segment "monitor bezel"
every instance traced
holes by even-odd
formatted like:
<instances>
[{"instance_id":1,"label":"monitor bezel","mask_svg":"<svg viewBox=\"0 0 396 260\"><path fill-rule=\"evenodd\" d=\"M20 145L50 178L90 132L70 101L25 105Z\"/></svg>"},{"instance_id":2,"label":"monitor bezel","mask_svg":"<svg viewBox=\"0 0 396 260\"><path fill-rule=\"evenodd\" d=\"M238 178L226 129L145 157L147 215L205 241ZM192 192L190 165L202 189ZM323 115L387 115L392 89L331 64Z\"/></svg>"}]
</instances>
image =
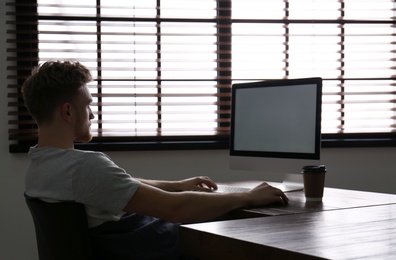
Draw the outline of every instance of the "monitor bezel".
<instances>
[{"instance_id":1,"label":"monitor bezel","mask_svg":"<svg viewBox=\"0 0 396 260\"><path fill-rule=\"evenodd\" d=\"M310 78L289 79L271 80L260 81L244 83L236 83L232 85L231 108L231 116L230 139L230 147L229 152L230 156L260 157L293 159L320 160L321 140L321 123L322 101L322 78L318 77L312 77ZM316 86L316 107L315 138L314 152L312 153L279 152L271 151L257 151L237 150L234 145L235 131L235 108L236 90L243 88L253 88L276 87L299 85L307 85L307 84Z\"/></svg>"}]
</instances>

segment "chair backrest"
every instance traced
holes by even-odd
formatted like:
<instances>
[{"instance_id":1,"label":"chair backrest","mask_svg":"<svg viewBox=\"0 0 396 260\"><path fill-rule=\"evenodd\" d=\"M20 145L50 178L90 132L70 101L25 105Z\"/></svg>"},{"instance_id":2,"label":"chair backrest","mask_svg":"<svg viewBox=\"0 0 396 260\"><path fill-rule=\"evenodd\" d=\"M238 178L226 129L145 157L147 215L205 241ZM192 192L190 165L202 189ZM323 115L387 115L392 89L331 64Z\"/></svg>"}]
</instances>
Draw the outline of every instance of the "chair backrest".
<instances>
[{"instance_id":1,"label":"chair backrest","mask_svg":"<svg viewBox=\"0 0 396 260\"><path fill-rule=\"evenodd\" d=\"M39 257L40 260L55 259L93 259L92 250L85 209L81 203L71 202L49 203L38 199L30 197L25 194L25 199L32 216L35 228Z\"/></svg>"}]
</instances>

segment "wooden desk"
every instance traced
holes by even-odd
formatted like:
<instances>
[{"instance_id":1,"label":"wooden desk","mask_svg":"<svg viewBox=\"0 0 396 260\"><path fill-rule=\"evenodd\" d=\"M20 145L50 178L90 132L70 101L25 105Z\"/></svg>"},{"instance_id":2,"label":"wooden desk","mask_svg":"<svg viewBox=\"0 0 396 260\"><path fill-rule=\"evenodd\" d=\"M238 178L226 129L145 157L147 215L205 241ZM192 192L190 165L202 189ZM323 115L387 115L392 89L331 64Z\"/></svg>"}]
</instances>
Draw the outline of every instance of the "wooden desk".
<instances>
[{"instance_id":1,"label":"wooden desk","mask_svg":"<svg viewBox=\"0 0 396 260\"><path fill-rule=\"evenodd\" d=\"M323 203L306 203L303 191L291 192L287 193L292 207L301 210L297 212L289 212L287 206L270 207L271 210L278 210L279 214L275 216L266 216L265 209L248 209L235 211L230 215L233 220L219 221L196 224L182 225L180 229L181 239L181 250L183 254L203 259L345 259L354 259L358 258L369 259L396 259L396 195L329 188L325 188ZM258 182L249 182L244 185L250 187Z\"/></svg>"},{"instance_id":2,"label":"wooden desk","mask_svg":"<svg viewBox=\"0 0 396 260\"><path fill-rule=\"evenodd\" d=\"M324 195L322 203L313 202L308 204L305 200L304 191L295 191L286 193L289 199L289 205L282 206L282 205L271 206L262 208L239 210L232 212L225 217L232 219L254 217L271 216L284 215L300 213L305 213L329 210L345 209L350 208L372 206L381 205L391 203L396 203L396 194L389 194L340 189L326 187L324 191ZM229 183L230 185L234 185L246 187L253 187L261 183L257 181L250 181L248 182L241 182ZM277 183L269 183L275 185Z\"/></svg>"},{"instance_id":3,"label":"wooden desk","mask_svg":"<svg viewBox=\"0 0 396 260\"><path fill-rule=\"evenodd\" d=\"M195 257L199 259L320 259L396 259L396 204L383 205L308 213L268 217L244 219L184 225L180 228L181 235L181 249L183 254Z\"/></svg>"}]
</instances>

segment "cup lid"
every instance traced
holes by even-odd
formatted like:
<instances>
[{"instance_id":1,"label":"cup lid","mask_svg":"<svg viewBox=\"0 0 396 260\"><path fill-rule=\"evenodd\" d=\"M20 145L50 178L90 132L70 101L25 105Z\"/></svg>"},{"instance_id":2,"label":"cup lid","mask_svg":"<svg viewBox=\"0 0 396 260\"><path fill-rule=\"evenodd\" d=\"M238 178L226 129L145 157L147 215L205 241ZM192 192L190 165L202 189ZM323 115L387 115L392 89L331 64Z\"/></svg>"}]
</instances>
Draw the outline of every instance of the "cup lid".
<instances>
[{"instance_id":1,"label":"cup lid","mask_svg":"<svg viewBox=\"0 0 396 260\"><path fill-rule=\"evenodd\" d=\"M307 165L302 167L303 171L303 172L308 173L315 173L326 172L327 170L325 165Z\"/></svg>"}]
</instances>

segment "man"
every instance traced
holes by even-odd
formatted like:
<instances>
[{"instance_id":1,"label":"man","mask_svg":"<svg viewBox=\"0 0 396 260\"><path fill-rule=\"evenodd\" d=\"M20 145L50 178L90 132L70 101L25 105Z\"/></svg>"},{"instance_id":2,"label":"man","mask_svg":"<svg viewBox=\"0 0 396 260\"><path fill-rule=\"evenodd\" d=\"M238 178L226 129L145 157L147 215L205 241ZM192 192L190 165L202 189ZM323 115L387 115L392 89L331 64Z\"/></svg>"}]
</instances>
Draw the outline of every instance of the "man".
<instances>
[{"instance_id":1,"label":"man","mask_svg":"<svg viewBox=\"0 0 396 260\"><path fill-rule=\"evenodd\" d=\"M26 106L38 125L39 131L38 144L30 149L29 154L31 160L26 173L26 194L47 201L56 201L71 200L84 204L85 206L97 258L108 259L177 258L178 250L178 223L187 223L209 220L220 216L225 213L238 208L259 206L278 202L287 204L288 200L282 191L264 183L248 192L238 193L221 193L211 192L218 187L209 177L196 177L178 181L158 181L133 178L102 153L74 149L74 142L89 142L92 138L90 131L91 120L95 118L90 107L92 97L86 84L92 80L89 70L80 63L67 61L49 61L34 69L31 75L23 85L22 90Z\"/></svg>"}]
</instances>

